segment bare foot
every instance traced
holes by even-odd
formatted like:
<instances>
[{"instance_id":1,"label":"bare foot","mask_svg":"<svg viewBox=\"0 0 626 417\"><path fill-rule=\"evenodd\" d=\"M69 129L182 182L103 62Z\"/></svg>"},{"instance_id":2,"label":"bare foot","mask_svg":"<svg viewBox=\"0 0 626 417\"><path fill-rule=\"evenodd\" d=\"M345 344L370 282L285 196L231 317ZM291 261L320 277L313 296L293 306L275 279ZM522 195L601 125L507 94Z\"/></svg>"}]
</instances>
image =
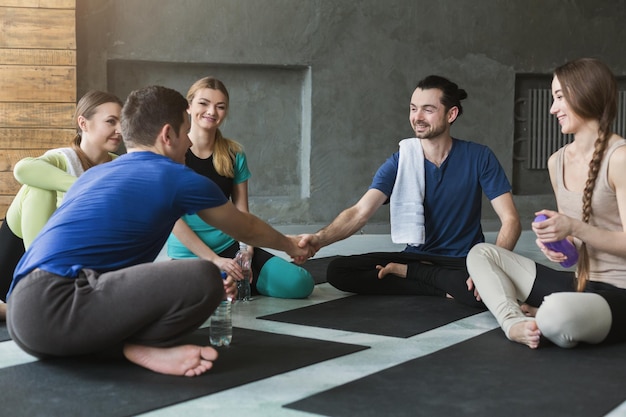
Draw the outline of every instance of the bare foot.
<instances>
[{"instance_id":1,"label":"bare foot","mask_svg":"<svg viewBox=\"0 0 626 417\"><path fill-rule=\"evenodd\" d=\"M6 304L0 301L0 321L4 321L6 320L6 316L7 306Z\"/></svg>"},{"instance_id":2,"label":"bare foot","mask_svg":"<svg viewBox=\"0 0 626 417\"><path fill-rule=\"evenodd\" d=\"M376 268L379 272L378 273L378 278L381 279L385 277L386 275L391 274L395 275L401 278L406 278L408 269L408 266L405 264L394 263L390 263L385 266L377 265Z\"/></svg>"},{"instance_id":3,"label":"bare foot","mask_svg":"<svg viewBox=\"0 0 626 417\"><path fill-rule=\"evenodd\" d=\"M539 345L541 333L537 325L535 320L528 320L515 323L509 330L508 338L513 341L526 345L532 349L536 349Z\"/></svg>"},{"instance_id":4,"label":"bare foot","mask_svg":"<svg viewBox=\"0 0 626 417\"><path fill-rule=\"evenodd\" d=\"M522 303L520 307L522 311L526 316L531 317L535 317L537 312L538 308L525 303Z\"/></svg>"},{"instance_id":5,"label":"bare foot","mask_svg":"<svg viewBox=\"0 0 626 417\"><path fill-rule=\"evenodd\" d=\"M193 377L203 374L211 368L218 355L214 348L206 346L184 345L165 348L129 344L124 347L124 354L127 359L136 364L158 373L172 375Z\"/></svg>"}]
</instances>

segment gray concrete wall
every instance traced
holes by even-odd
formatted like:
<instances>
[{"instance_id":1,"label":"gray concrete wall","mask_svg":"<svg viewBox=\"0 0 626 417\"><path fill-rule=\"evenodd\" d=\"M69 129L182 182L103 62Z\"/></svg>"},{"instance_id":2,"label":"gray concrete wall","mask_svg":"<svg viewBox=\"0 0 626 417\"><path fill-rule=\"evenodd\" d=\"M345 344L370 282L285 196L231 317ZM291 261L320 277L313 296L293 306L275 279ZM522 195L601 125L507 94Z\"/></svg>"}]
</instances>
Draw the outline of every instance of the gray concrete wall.
<instances>
[{"instance_id":1,"label":"gray concrete wall","mask_svg":"<svg viewBox=\"0 0 626 417\"><path fill-rule=\"evenodd\" d=\"M122 96L143 85L159 83L186 93L189 84L203 75L216 75L228 85L231 97L231 112L223 130L225 135L241 142L246 147L253 176L250 183L251 211L275 225L324 225L344 208L356 202L368 186L377 167L397 148L398 140L413 135L408 122L408 100L418 80L431 73L447 76L469 92L464 115L455 123L452 135L489 145L494 150L512 181L515 83L517 73L550 73L554 67L570 59L585 56L601 57L619 75L626 75L626 56L623 52L626 11L625 0L358 0L193 0L171 1L137 0L82 0L77 2L78 94L93 88L108 89ZM526 228L536 209L555 206L550 195L514 196ZM389 211L383 208L363 231L370 233L386 229ZM483 214L486 230L493 230L495 215L488 204Z\"/></svg>"}]
</instances>

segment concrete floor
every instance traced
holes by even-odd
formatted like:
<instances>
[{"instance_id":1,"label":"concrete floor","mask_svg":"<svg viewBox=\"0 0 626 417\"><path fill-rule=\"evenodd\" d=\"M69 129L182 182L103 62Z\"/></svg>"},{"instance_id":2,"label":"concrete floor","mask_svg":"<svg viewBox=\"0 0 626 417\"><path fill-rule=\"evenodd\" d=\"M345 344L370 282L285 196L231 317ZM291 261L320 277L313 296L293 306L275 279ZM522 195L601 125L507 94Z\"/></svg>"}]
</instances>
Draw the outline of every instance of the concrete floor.
<instances>
[{"instance_id":1,"label":"concrete floor","mask_svg":"<svg viewBox=\"0 0 626 417\"><path fill-rule=\"evenodd\" d=\"M187 415L199 416L217 412L237 415L287 417L306 416L311 414L281 407L284 405L380 371L418 357L429 354L496 328L497 324L490 312L484 312L406 339L312 327L257 319L257 317L333 300L348 295L326 284L317 285L312 295L304 300L287 300L256 296L252 302L237 305L233 310L233 325L237 327L304 337L370 346L369 349L323 362L207 396L144 414L148 416L159 417ZM349 254L373 251L400 250L401 246L392 244L388 235L357 235L323 249L317 256L321 257L339 254ZM22 351L11 341L0 343L0 368L26 363L36 360ZM515 251L538 259L541 254L535 247L533 232L524 232ZM608 415L610 416L626 415L626 403ZM487 241L494 241L495 233L487 233ZM163 260L167 257L162 254L158 260Z\"/></svg>"}]
</instances>

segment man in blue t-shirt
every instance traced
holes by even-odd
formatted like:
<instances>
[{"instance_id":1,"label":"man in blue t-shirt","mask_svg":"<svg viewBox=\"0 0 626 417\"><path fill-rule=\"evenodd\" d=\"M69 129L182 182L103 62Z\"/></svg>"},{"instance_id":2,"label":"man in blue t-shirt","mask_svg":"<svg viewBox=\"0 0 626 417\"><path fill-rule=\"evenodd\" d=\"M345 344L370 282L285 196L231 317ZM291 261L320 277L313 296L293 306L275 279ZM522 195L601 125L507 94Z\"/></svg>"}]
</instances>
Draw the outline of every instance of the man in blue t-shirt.
<instances>
[{"instance_id":1,"label":"man in blue t-shirt","mask_svg":"<svg viewBox=\"0 0 626 417\"><path fill-rule=\"evenodd\" d=\"M239 211L212 181L184 166L184 156L191 143L187 134L191 126L187 113L188 103L180 93L164 87L154 86L131 92L124 105L121 118L122 134L128 153L111 162L90 169L70 188L63 202L31 245L17 267L8 297L7 325L13 340L25 351L37 357L81 355L118 347L129 361L159 373L190 376L200 375L211 368L218 354L212 347L182 344L180 339L204 323L227 293L231 297L236 296L236 287L230 278L223 282L218 268L209 261L198 259L153 263L176 222L183 214L196 214L205 221L237 239L255 246L271 247L303 259L309 251L298 247L298 238L284 236L253 215Z\"/></svg>"},{"instance_id":2,"label":"man in blue t-shirt","mask_svg":"<svg viewBox=\"0 0 626 417\"><path fill-rule=\"evenodd\" d=\"M431 75L420 81L411 98L409 120L416 137L400 141L400 151L391 156L378 170L369 189L355 205L343 211L328 225L314 234L302 235L302 246L310 245L317 250L334 242L347 238L363 227L376 210L386 203L390 203L391 232L394 242L408 244L401 253L371 253L337 258L330 263L327 273L328 282L340 290L364 294L385 294L449 296L469 305L482 306L465 265L465 258L471 247L484 240L481 224L481 202L483 192L490 201L501 222L496 245L512 250L521 234L521 224L512 197L510 183L492 151L486 146L453 138L450 133L451 124L463 113L461 102L468 94L456 84L440 76Z\"/></svg>"}]
</instances>

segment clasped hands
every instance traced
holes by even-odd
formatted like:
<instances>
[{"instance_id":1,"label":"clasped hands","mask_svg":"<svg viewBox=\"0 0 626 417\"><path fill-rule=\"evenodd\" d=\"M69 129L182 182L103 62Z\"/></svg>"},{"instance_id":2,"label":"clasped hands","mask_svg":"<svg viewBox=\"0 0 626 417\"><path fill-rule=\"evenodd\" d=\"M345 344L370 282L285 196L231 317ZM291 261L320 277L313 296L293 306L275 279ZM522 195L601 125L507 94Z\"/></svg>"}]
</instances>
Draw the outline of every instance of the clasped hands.
<instances>
[{"instance_id":1,"label":"clasped hands","mask_svg":"<svg viewBox=\"0 0 626 417\"><path fill-rule=\"evenodd\" d=\"M322 246L317 235L315 234L302 234L297 236L288 236L292 243L293 249L288 253L296 264L303 264L308 259L314 256L321 247Z\"/></svg>"}]
</instances>

